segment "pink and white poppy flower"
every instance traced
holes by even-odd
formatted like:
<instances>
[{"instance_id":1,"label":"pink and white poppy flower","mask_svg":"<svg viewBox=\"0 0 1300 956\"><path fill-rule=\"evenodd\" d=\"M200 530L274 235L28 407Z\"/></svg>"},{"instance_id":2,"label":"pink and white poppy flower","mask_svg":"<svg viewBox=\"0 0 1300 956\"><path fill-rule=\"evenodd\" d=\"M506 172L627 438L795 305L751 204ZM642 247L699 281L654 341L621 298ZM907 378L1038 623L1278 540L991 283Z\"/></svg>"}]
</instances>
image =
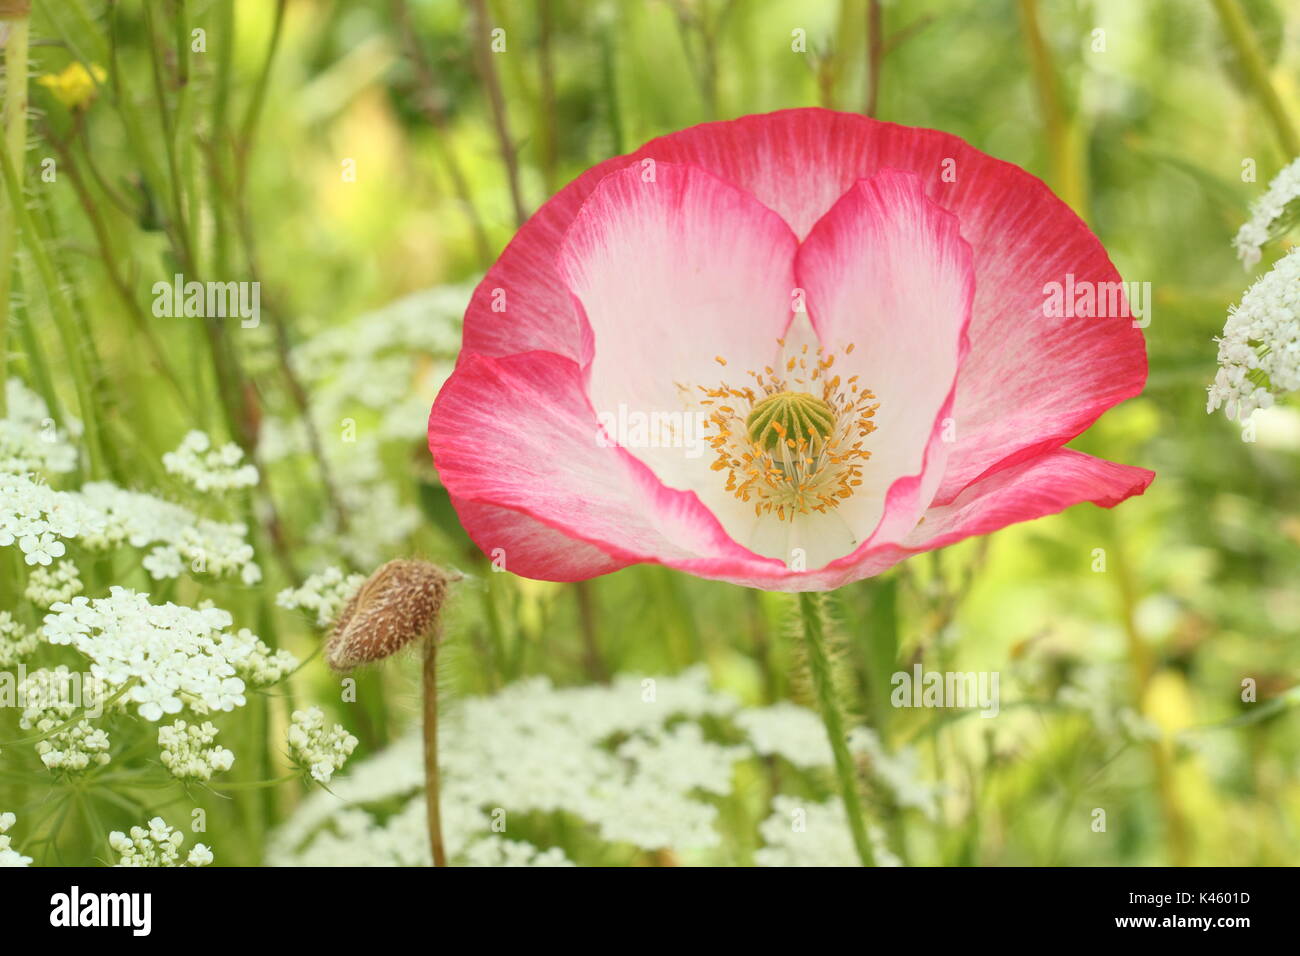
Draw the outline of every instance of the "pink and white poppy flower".
<instances>
[{"instance_id":1,"label":"pink and white poppy flower","mask_svg":"<svg viewBox=\"0 0 1300 956\"><path fill-rule=\"evenodd\" d=\"M463 352L431 413L428 436L435 464L470 537L518 575L571 582L647 561L743 585L789 591L828 590L877 573L914 554L1089 501L1108 507L1145 490L1154 473L1063 448L1110 407L1142 391L1147 369L1144 341L1126 308L1045 308L1050 288L1111 290L1121 280L1098 239L1041 181L946 134L817 109L799 109L692 127L595 166L553 197L526 223L477 287L465 316Z\"/></svg>"}]
</instances>

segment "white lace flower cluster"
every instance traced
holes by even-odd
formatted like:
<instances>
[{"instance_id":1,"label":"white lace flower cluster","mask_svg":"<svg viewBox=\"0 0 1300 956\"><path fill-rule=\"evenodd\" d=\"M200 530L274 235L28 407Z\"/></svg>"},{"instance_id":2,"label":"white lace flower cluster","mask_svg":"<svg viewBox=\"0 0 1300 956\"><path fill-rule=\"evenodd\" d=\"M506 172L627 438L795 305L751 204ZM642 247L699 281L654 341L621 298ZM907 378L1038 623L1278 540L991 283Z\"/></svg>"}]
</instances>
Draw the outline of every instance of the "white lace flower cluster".
<instances>
[{"instance_id":1,"label":"white lace flower cluster","mask_svg":"<svg viewBox=\"0 0 1300 956\"><path fill-rule=\"evenodd\" d=\"M278 683L295 670L301 664L297 657L285 649L272 650L246 627L232 633L223 633L221 637L221 649L224 656L233 663L239 676L254 688L266 687ZM211 606L209 601L200 607Z\"/></svg>"},{"instance_id":2,"label":"white lace flower cluster","mask_svg":"<svg viewBox=\"0 0 1300 956\"><path fill-rule=\"evenodd\" d=\"M569 862L558 854L548 857L509 830L514 814L562 811L582 819L609 843L698 854L721 851L714 798L734 793L736 762L759 754L783 756L804 769L828 768L833 761L822 724L813 712L792 704L744 710L732 696L711 689L702 666L674 677L642 678L621 675L611 685L557 689L541 677L518 682L491 697L465 699L446 719L440 742L444 831L450 857L458 863L509 858L526 865L560 865ZM414 731L384 751L361 762L330 786L333 794L314 794L273 836L268 858L280 865L429 865L419 733ZM803 801L813 823L811 840L774 831L768 862L826 859L857 863L846 821L838 804ZM871 735L854 734L853 744L902 804L931 812L935 793L913 776L917 767L910 753L888 756ZM716 742L704 730L704 721L743 730L753 744ZM397 815L384 812L401 796L410 800ZM789 816L774 806L773 819L788 828ZM876 854L884 862L894 861L882 845Z\"/></svg>"},{"instance_id":3,"label":"white lace flower cluster","mask_svg":"<svg viewBox=\"0 0 1300 956\"><path fill-rule=\"evenodd\" d=\"M196 572L221 577L238 573L243 583L251 586L260 582L263 574L254 560L254 550L247 540L248 529L243 523L227 523L201 518L185 507L147 494L125 490L109 482L86 483L79 493L81 501L100 519L96 526L80 533L82 544L96 550L106 550L126 544L139 549L153 547L143 564L155 580L178 577L187 565Z\"/></svg>"},{"instance_id":4,"label":"white lace flower cluster","mask_svg":"<svg viewBox=\"0 0 1300 956\"><path fill-rule=\"evenodd\" d=\"M755 852L754 863L762 867L852 867L860 865L849 831L848 820L841 801L836 797L825 803L817 803L786 795L777 795L773 800L772 813L758 828L765 844ZM868 826L868 834L877 866L899 866L901 862L887 847L882 833L875 826Z\"/></svg>"},{"instance_id":5,"label":"white lace flower cluster","mask_svg":"<svg viewBox=\"0 0 1300 956\"><path fill-rule=\"evenodd\" d=\"M65 545L58 539L75 537L94 522L96 516L73 494L54 490L43 482L25 474L0 473L0 548L17 543L27 565L47 565L65 553Z\"/></svg>"},{"instance_id":6,"label":"white lace flower cluster","mask_svg":"<svg viewBox=\"0 0 1300 956\"><path fill-rule=\"evenodd\" d=\"M200 492L222 492L256 485L259 478L256 466L245 462L243 450L233 441L216 448L205 432L194 430L188 432L176 450L163 454L162 462L167 472L177 476Z\"/></svg>"},{"instance_id":7,"label":"white lace flower cluster","mask_svg":"<svg viewBox=\"0 0 1300 956\"><path fill-rule=\"evenodd\" d=\"M0 611L0 670L11 670L33 653L39 644L39 634L28 630L7 611Z\"/></svg>"},{"instance_id":8,"label":"white lace flower cluster","mask_svg":"<svg viewBox=\"0 0 1300 956\"><path fill-rule=\"evenodd\" d=\"M7 867L28 867L32 862L32 858L21 854L11 846L11 838L5 834L10 830L16 821L16 815L11 812L0 813L0 868Z\"/></svg>"},{"instance_id":9,"label":"white lace flower cluster","mask_svg":"<svg viewBox=\"0 0 1300 956\"><path fill-rule=\"evenodd\" d=\"M228 612L211 606L195 609L173 604L151 605L147 595L113 586L109 597L90 600L82 596L53 606L42 631L51 644L70 644L92 660L92 673L115 687L133 679L137 682L128 693L140 716L153 722L186 706L198 715L244 706L246 682L261 684L295 666L297 660L285 652L274 653L246 629L230 634L232 618Z\"/></svg>"},{"instance_id":10,"label":"white lace flower cluster","mask_svg":"<svg viewBox=\"0 0 1300 956\"><path fill-rule=\"evenodd\" d=\"M325 714L318 706L305 710L294 711L287 737L291 755L295 762L309 772L312 778L321 783L328 783L335 772L342 768L359 742L339 724L326 728Z\"/></svg>"},{"instance_id":11,"label":"white lace flower cluster","mask_svg":"<svg viewBox=\"0 0 1300 956\"><path fill-rule=\"evenodd\" d=\"M172 867L181 865L204 866L212 862L213 856L209 848L201 843L195 845L187 855L185 864L179 864L181 847L184 841L184 833L168 825L161 817L153 817L147 827L133 826L128 834L121 831L112 831L109 835L110 846L120 857L117 867Z\"/></svg>"},{"instance_id":12,"label":"white lace flower cluster","mask_svg":"<svg viewBox=\"0 0 1300 956\"><path fill-rule=\"evenodd\" d=\"M58 491L29 475L0 473L0 548L17 543L28 565L48 565L67 552L63 541L75 539L89 550L106 551L126 545L140 549L153 548L143 563L155 580L180 576L186 564L194 571L220 577L238 573L243 582L251 586L261 581L262 574L247 538L247 527L239 523L224 523L201 518L186 508L151 495L125 490L109 482L89 482L78 491Z\"/></svg>"},{"instance_id":13,"label":"white lace flower cluster","mask_svg":"<svg viewBox=\"0 0 1300 956\"><path fill-rule=\"evenodd\" d=\"M216 745L217 729L210 721L199 724L178 720L172 724L159 726L158 741L161 762L173 776L183 779L209 780L213 773L227 771L233 766L234 754L230 750Z\"/></svg>"},{"instance_id":14,"label":"white lace flower cluster","mask_svg":"<svg viewBox=\"0 0 1300 956\"><path fill-rule=\"evenodd\" d=\"M306 610L315 614L317 627L324 629L331 626L344 606L366 580L366 576L361 574L346 574L337 567L332 566L308 577L300 587L283 589L277 596L276 601L278 606L291 610Z\"/></svg>"},{"instance_id":15,"label":"white lace flower cluster","mask_svg":"<svg viewBox=\"0 0 1300 956\"><path fill-rule=\"evenodd\" d=\"M50 770L78 772L106 765L110 762L110 740L106 731L95 726L88 716L82 716L69 726L63 726L82 713L100 714L113 689L99 677L71 671L65 664L52 669L42 668L31 673L19 684L18 695L23 708L19 723L22 729L36 731L44 737L35 744L35 749L43 764Z\"/></svg>"},{"instance_id":16,"label":"white lace flower cluster","mask_svg":"<svg viewBox=\"0 0 1300 956\"><path fill-rule=\"evenodd\" d=\"M1260 262L1262 246L1279 235L1291 223L1281 222L1289 206L1300 198L1300 157L1279 172L1270 183L1265 193L1252 204L1249 219L1240 229L1233 242L1239 258L1247 270Z\"/></svg>"},{"instance_id":17,"label":"white lace flower cluster","mask_svg":"<svg viewBox=\"0 0 1300 956\"><path fill-rule=\"evenodd\" d=\"M79 570L73 562L66 560L61 560L49 567L40 566L33 569L29 576L25 590L25 597L37 607L49 608L56 603L69 601L84 590Z\"/></svg>"},{"instance_id":18,"label":"white lace flower cluster","mask_svg":"<svg viewBox=\"0 0 1300 956\"><path fill-rule=\"evenodd\" d=\"M1271 407L1277 395L1300 388L1300 248L1296 248L1282 259L1244 294L1240 304L1230 309L1223 336L1217 339L1219 369L1209 390L1207 412L1212 412L1222 406L1230 419L1243 419L1256 409Z\"/></svg>"},{"instance_id":19,"label":"white lace flower cluster","mask_svg":"<svg viewBox=\"0 0 1300 956\"><path fill-rule=\"evenodd\" d=\"M8 415L0 421L0 472L22 474L33 472L52 473L66 473L76 468L77 454L75 447L69 442L67 432L56 427L45 402L16 378L9 378L6 385Z\"/></svg>"}]
</instances>

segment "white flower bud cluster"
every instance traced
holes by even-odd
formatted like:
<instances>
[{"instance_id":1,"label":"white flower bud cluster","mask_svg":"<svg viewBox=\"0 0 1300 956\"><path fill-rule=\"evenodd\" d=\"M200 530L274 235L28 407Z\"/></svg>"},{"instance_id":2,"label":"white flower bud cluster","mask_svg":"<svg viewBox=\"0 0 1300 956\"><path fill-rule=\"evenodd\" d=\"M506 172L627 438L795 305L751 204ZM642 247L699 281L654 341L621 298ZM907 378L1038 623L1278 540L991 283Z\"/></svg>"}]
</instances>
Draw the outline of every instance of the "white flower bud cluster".
<instances>
[{"instance_id":1,"label":"white flower bud cluster","mask_svg":"<svg viewBox=\"0 0 1300 956\"><path fill-rule=\"evenodd\" d=\"M67 433L56 427L45 402L16 378L9 378L6 384L8 416L0 420L0 472L20 474L31 472L65 473L76 468L77 454L75 447L69 443Z\"/></svg>"},{"instance_id":2,"label":"white flower bud cluster","mask_svg":"<svg viewBox=\"0 0 1300 956\"><path fill-rule=\"evenodd\" d=\"M256 485L259 477L257 467L244 461L244 453L238 445L232 442L215 448L208 435L202 431L192 430L184 438L176 450L164 454L162 460L167 472L177 476L200 492L222 492Z\"/></svg>"},{"instance_id":3,"label":"white flower bud cluster","mask_svg":"<svg viewBox=\"0 0 1300 956\"><path fill-rule=\"evenodd\" d=\"M1290 204L1300 198L1300 157L1279 172L1270 183L1265 193L1252 204L1249 219L1240 229L1234 240L1236 251L1245 268L1250 269L1261 260L1261 246L1279 235L1289 223L1279 223Z\"/></svg>"},{"instance_id":4,"label":"white flower bud cluster","mask_svg":"<svg viewBox=\"0 0 1300 956\"><path fill-rule=\"evenodd\" d=\"M10 830L16 821L16 816L11 812L0 813L0 868L7 867L27 867L32 863L32 858L22 855L11 847L11 838L5 834Z\"/></svg>"},{"instance_id":5,"label":"white flower bud cluster","mask_svg":"<svg viewBox=\"0 0 1300 956\"><path fill-rule=\"evenodd\" d=\"M109 596L91 601L82 596L54 605L42 629L50 644L70 644L93 660L92 673L116 687L135 678L129 697L142 717L153 722L186 706L199 715L245 705L245 674L254 679L281 672L296 663L289 654L275 654L247 630L230 634L231 614L214 606L195 609L169 603L158 606L149 604L148 596L120 587L112 587Z\"/></svg>"},{"instance_id":6,"label":"white flower bud cluster","mask_svg":"<svg viewBox=\"0 0 1300 956\"><path fill-rule=\"evenodd\" d=\"M324 629L330 628L345 605L365 581L367 576L360 574L346 574L337 567L332 566L319 573L309 576L300 587L283 589L277 596L276 601L278 606L291 610L306 610L315 613L317 627Z\"/></svg>"},{"instance_id":7,"label":"white flower bud cluster","mask_svg":"<svg viewBox=\"0 0 1300 956\"><path fill-rule=\"evenodd\" d=\"M130 867L169 867L185 865L198 867L210 864L213 859L210 849L201 843L195 845L190 851L184 864L179 863L181 847L184 841L184 833L168 825L161 817L153 817L146 827L132 827L128 834L116 830L109 834L110 847L121 857L117 866Z\"/></svg>"},{"instance_id":8,"label":"white flower bud cluster","mask_svg":"<svg viewBox=\"0 0 1300 956\"><path fill-rule=\"evenodd\" d=\"M53 732L84 711L98 711L113 691L104 681L94 676L70 671L64 664L52 669L43 668L29 674L18 687L19 698L24 708L20 717L20 727L46 735L34 748L47 769L78 772L109 764L110 739L107 732L94 726L89 717L83 717L70 726Z\"/></svg>"},{"instance_id":9,"label":"white flower bud cluster","mask_svg":"<svg viewBox=\"0 0 1300 956\"><path fill-rule=\"evenodd\" d=\"M247 628L241 628L237 632L221 634L219 646L224 656L234 664L237 674L250 686L259 688L278 683L298 667L300 662L292 653L284 649L273 650Z\"/></svg>"},{"instance_id":10,"label":"white flower bud cluster","mask_svg":"<svg viewBox=\"0 0 1300 956\"><path fill-rule=\"evenodd\" d=\"M0 670L11 670L33 653L39 644L39 634L25 629L8 611L0 611Z\"/></svg>"},{"instance_id":11,"label":"white flower bud cluster","mask_svg":"<svg viewBox=\"0 0 1300 956\"><path fill-rule=\"evenodd\" d=\"M227 771L233 766L234 752L216 745L217 729L210 721L199 724L178 720L172 724L159 726L158 737L161 762L173 776L183 779L209 780L213 773Z\"/></svg>"},{"instance_id":12,"label":"white flower bud cluster","mask_svg":"<svg viewBox=\"0 0 1300 956\"><path fill-rule=\"evenodd\" d=\"M341 769L357 745L359 740L339 724L327 729L325 725L325 714L318 706L293 712L291 725L288 731L288 742L293 760L310 773L312 778L321 783L328 783L335 772Z\"/></svg>"},{"instance_id":13,"label":"white flower bud cluster","mask_svg":"<svg viewBox=\"0 0 1300 956\"><path fill-rule=\"evenodd\" d=\"M1222 406L1229 418L1242 420L1257 408L1269 408L1277 395L1300 388L1300 247L1282 259L1244 294L1240 304L1230 309L1223 336L1217 340L1219 369L1209 390L1207 412L1212 412Z\"/></svg>"},{"instance_id":14,"label":"white flower bud cluster","mask_svg":"<svg viewBox=\"0 0 1300 956\"><path fill-rule=\"evenodd\" d=\"M37 567L30 573L25 591L25 597L38 607L48 608L57 603L69 601L84 590L79 570L73 562L68 560L60 560L51 567Z\"/></svg>"}]
</instances>

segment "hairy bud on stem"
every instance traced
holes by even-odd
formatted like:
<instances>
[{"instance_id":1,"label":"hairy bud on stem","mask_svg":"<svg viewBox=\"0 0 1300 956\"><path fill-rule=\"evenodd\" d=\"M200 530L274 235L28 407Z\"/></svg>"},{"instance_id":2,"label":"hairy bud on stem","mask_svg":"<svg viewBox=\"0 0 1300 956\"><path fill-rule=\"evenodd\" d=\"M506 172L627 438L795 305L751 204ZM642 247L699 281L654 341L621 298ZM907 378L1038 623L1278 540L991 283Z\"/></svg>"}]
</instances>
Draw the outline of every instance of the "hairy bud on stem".
<instances>
[{"instance_id":1,"label":"hairy bud on stem","mask_svg":"<svg viewBox=\"0 0 1300 956\"><path fill-rule=\"evenodd\" d=\"M457 579L427 561L399 558L383 565L370 576L341 612L325 651L327 664L336 671L346 671L360 665L380 661L416 641L423 640L423 717L427 820L434 866L446 866L446 854L441 832L437 740L437 697L436 658L441 639L440 615L449 584Z\"/></svg>"}]
</instances>

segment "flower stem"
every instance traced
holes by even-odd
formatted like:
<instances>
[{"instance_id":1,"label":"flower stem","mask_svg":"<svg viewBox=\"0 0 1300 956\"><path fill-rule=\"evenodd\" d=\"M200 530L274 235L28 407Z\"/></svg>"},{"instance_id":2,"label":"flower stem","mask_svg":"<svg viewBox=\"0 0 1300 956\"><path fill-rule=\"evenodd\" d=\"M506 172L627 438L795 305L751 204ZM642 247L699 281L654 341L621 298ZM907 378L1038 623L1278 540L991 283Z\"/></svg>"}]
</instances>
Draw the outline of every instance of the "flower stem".
<instances>
[{"instance_id":1,"label":"flower stem","mask_svg":"<svg viewBox=\"0 0 1300 956\"><path fill-rule=\"evenodd\" d=\"M1255 93L1274 126L1280 142L1288 157L1300 156L1300 138L1287 113L1286 109L1271 82L1268 69L1254 32L1236 0L1212 0L1226 34Z\"/></svg>"},{"instance_id":2,"label":"flower stem","mask_svg":"<svg viewBox=\"0 0 1300 956\"><path fill-rule=\"evenodd\" d=\"M16 172L21 190L27 130L27 86L30 8L26 0L0 4L0 16L8 26L8 35L5 44L5 94L3 108L4 134L3 148ZM17 240L17 218L0 204L0 419L6 414L6 392L10 293Z\"/></svg>"},{"instance_id":3,"label":"flower stem","mask_svg":"<svg viewBox=\"0 0 1300 956\"><path fill-rule=\"evenodd\" d=\"M511 200L517 225L521 226L528 217L523 200L518 167L517 148L511 136L507 114L507 107L491 47L492 38L488 20L488 11L484 0L469 0L472 25L475 35L475 58L479 73L487 93L491 117L499 151L506 171Z\"/></svg>"},{"instance_id":4,"label":"flower stem","mask_svg":"<svg viewBox=\"0 0 1300 956\"><path fill-rule=\"evenodd\" d=\"M253 781L241 781L209 785L211 789L221 792L233 791L263 790L277 787L288 782L302 778L302 773L297 771L275 778Z\"/></svg>"},{"instance_id":5,"label":"flower stem","mask_svg":"<svg viewBox=\"0 0 1300 956\"><path fill-rule=\"evenodd\" d=\"M440 636L435 632L425 639L423 670L423 750L426 778L426 808L430 845L434 867L445 867L447 862L441 824L437 738L437 716L438 704L436 660Z\"/></svg>"},{"instance_id":6,"label":"flower stem","mask_svg":"<svg viewBox=\"0 0 1300 956\"><path fill-rule=\"evenodd\" d=\"M857 853L864 866L874 866L875 862L867 831L857 785L856 770L849 752L841 714L835 696L829 660L825 648L825 629L820 595L803 591L799 596L799 607L809 664L819 708L832 751L842 799Z\"/></svg>"},{"instance_id":7,"label":"flower stem","mask_svg":"<svg viewBox=\"0 0 1300 956\"><path fill-rule=\"evenodd\" d=\"M1081 218L1087 219L1087 180L1084 161L1084 151L1078 126L1069 115L1058 79L1051 50L1043 35L1039 19L1037 0L1019 0L1020 19L1041 110L1051 167L1051 184L1060 197L1068 203Z\"/></svg>"},{"instance_id":8,"label":"flower stem","mask_svg":"<svg viewBox=\"0 0 1300 956\"><path fill-rule=\"evenodd\" d=\"M1147 691L1155 674L1156 668L1150 649L1144 641L1137 623L1136 609L1138 600L1127 555L1114 513L1105 513L1105 521L1114 568L1109 573L1116 586L1121 622L1125 636L1132 681L1133 706L1138 713L1145 715ZM1170 864L1179 867L1190 866L1192 857L1192 836L1175 778L1176 771L1170 741L1163 733L1160 738L1150 742L1149 750L1165 832Z\"/></svg>"},{"instance_id":9,"label":"flower stem","mask_svg":"<svg viewBox=\"0 0 1300 956\"><path fill-rule=\"evenodd\" d=\"M866 73L867 79L866 100L864 110L865 115L874 118L877 112L880 82L881 65L883 57L883 34L881 5L879 0L867 0L867 66Z\"/></svg>"}]
</instances>

